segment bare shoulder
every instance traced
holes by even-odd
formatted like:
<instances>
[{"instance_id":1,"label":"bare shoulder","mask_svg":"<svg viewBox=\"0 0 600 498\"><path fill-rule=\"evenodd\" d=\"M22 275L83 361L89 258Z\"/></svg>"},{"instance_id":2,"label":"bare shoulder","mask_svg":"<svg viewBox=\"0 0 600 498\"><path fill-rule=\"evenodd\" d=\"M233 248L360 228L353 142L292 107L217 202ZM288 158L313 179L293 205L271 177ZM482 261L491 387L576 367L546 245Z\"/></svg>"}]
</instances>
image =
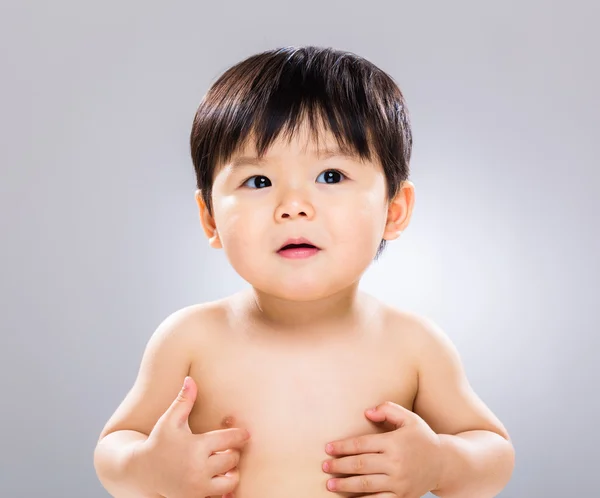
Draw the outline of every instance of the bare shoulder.
<instances>
[{"instance_id":1,"label":"bare shoulder","mask_svg":"<svg viewBox=\"0 0 600 498\"><path fill-rule=\"evenodd\" d=\"M458 352L455 346L447 334L434 320L412 311L397 308L388 304L383 304L388 328L393 339L400 340L403 347L414 359L418 367L422 368L427 359L423 356L430 354L440 354L453 355L458 359Z\"/></svg>"},{"instance_id":2,"label":"bare shoulder","mask_svg":"<svg viewBox=\"0 0 600 498\"><path fill-rule=\"evenodd\" d=\"M429 351L434 347L450 349L457 353L455 346L444 330L433 320L427 317L411 311L399 309L392 309L390 314L396 326L397 331L401 331L411 347L415 358L422 358L423 354Z\"/></svg>"},{"instance_id":3,"label":"bare shoulder","mask_svg":"<svg viewBox=\"0 0 600 498\"><path fill-rule=\"evenodd\" d=\"M494 432L505 438L510 439L505 427L492 411L474 391L467 377L459 351L443 328L432 319L410 311L401 310L386 306L389 327L396 339L402 341L393 343L410 357L417 373L417 386L413 409L437 434L452 434L472 430L486 430Z\"/></svg>"},{"instance_id":4,"label":"bare shoulder","mask_svg":"<svg viewBox=\"0 0 600 498\"><path fill-rule=\"evenodd\" d=\"M424 319L414 312L398 308L387 303L379 301L379 304L387 333L389 334L388 338L392 343L401 348L405 353L410 355L416 360L416 353L422 346L423 335L427 333L422 324Z\"/></svg>"},{"instance_id":5,"label":"bare shoulder","mask_svg":"<svg viewBox=\"0 0 600 498\"><path fill-rule=\"evenodd\" d=\"M220 301L213 301L186 306L171 313L163 319L156 328L150 338L146 347L146 353L156 351L160 348L168 348L171 353L179 351L183 354L188 353L185 362L189 366L192 359L190 347L194 344L200 343L210 337L211 332L219 322L222 313Z\"/></svg>"},{"instance_id":6,"label":"bare shoulder","mask_svg":"<svg viewBox=\"0 0 600 498\"><path fill-rule=\"evenodd\" d=\"M178 335L178 340L182 342L185 346L189 346L194 343L210 340L212 335L223 327L227 323L230 297L217 300L191 305L180 309L172 314L166 321L177 322L177 327L167 327L167 329Z\"/></svg>"}]
</instances>

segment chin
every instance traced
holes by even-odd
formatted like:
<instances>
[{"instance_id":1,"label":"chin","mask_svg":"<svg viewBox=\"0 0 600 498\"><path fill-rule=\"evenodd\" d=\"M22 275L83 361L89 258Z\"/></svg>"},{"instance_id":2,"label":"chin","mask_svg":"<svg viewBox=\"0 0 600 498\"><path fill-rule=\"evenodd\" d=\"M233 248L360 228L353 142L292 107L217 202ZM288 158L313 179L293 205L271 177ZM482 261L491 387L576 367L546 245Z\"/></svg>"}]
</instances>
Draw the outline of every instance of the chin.
<instances>
[{"instance_id":1,"label":"chin","mask_svg":"<svg viewBox=\"0 0 600 498\"><path fill-rule=\"evenodd\" d=\"M323 292L319 290L289 290L283 291L283 293L281 289L276 289L270 294L281 299L289 301L298 302L306 302L315 301L327 297L330 293Z\"/></svg>"},{"instance_id":2,"label":"chin","mask_svg":"<svg viewBox=\"0 0 600 498\"><path fill-rule=\"evenodd\" d=\"M255 280L247 280L254 288L263 293L274 297L280 299L289 301L304 302L312 301L324 298L333 294L337 291L333 288L324 281L302 282L295 279L295 281L287 281L283 279L265 281L264 278L259 281Z\"/></svg>"},{"instance_id":3,"label":"chin","mask_svg":"<svg viewBox=\"0 0 600 498\"><path fill-rule=\"evenodd\" d=\"M271 286L269 294L279 298L291 301L304 302L312 301L324 298L333 293L322 285L304 285L284 284L280 281Z\"/></svg>"}]
</instances>

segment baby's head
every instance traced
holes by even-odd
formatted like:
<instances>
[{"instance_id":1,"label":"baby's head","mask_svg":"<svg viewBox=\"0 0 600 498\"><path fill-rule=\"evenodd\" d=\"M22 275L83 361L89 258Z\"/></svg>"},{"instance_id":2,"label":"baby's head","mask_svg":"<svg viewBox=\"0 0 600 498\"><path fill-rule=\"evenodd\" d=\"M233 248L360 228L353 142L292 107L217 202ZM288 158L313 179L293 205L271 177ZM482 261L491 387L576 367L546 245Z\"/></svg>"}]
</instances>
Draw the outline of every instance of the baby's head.
<instances>
[{"instance_id":1,"label":"baby's head","mask_svg":"<svg viewBox=\"0 0 600 498\"><path fill-rule=\"evenodd\" d=\"M325 48L310 46L298 48L287 47L256 54L228 69L210 88L199 105L191 133L191 152L197 180L196 197L204 230L213 248L222 248L237 273L258 290L283 298L297 300L311 300L333 294L355 284L373 260L378 258L388 241L396 238L409 222L414 202L414 186L408 181L412 139L409 117L402 93L391 77L368 61L352 53ZM289 238L305 238L321 249L311 257L300 259L285 258L278 251Z\"/></svg>"}]
</instances>

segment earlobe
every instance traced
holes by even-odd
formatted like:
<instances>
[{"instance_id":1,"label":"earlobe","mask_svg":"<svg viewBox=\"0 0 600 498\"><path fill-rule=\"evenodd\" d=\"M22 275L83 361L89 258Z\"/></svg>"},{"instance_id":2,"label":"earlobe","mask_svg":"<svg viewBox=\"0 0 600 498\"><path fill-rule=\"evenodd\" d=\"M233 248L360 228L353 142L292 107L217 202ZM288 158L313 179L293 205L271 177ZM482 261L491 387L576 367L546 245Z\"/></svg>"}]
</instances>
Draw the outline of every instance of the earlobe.
<instances>
[{"instance_id":1,"label":"earlobe","mask_svg":"<svg viewBox=\"0 0 600 498\"><path fill-rule=\"evenodd\" d=\"M219 238L217 230L215 229L211 237L209 237L209 245L213 248L217 249L222 248L221 242Z\"/></svg>"},{"instance_id":2,"label":"earlobe","mask_svg":"<svg viewBox=\"0 0 600 498\"><path fill-rule=\"evenodd\" d=\"M388 241L394 240L398 238L399 238L402 233L402 230L397 230L389 229L391 230L386 230L386 231L383 236L384 239Z\"/></svg>"}]
</instances>

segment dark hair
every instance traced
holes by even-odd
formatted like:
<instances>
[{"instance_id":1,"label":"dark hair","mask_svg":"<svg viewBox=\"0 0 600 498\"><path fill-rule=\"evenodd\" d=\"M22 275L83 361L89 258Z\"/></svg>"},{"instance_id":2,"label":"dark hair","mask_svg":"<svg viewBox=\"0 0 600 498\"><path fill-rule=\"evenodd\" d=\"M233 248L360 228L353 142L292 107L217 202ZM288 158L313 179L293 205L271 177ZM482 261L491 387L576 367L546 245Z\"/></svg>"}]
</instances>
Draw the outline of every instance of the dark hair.
<instances>
[{"instance_id":1,"label":"dark hair","mask_svg":"<svg viewBox=\"0 0 600 498\"><path fill-rule=\"evenodd\" d=\"M362 159L371 160L373 152L382 165L387 180L387 201L393 199L403 181L408 178L412 143L411 126L403 95L392 77L367 60L350 52L315 46L283 47L253 55L226 70L210 88L201 101L194 118L190 139L191 153L199 190L212 217L212 188L215 170L225 163L253 137L258 157L263 155L282 130L290 139L298 126L307 118L314 137L318 142L319 124L332 133L342 151L357 155ZM382 240L376 255L376 260L385 247L386 240Z\"/></svg>"}]
</instances>

